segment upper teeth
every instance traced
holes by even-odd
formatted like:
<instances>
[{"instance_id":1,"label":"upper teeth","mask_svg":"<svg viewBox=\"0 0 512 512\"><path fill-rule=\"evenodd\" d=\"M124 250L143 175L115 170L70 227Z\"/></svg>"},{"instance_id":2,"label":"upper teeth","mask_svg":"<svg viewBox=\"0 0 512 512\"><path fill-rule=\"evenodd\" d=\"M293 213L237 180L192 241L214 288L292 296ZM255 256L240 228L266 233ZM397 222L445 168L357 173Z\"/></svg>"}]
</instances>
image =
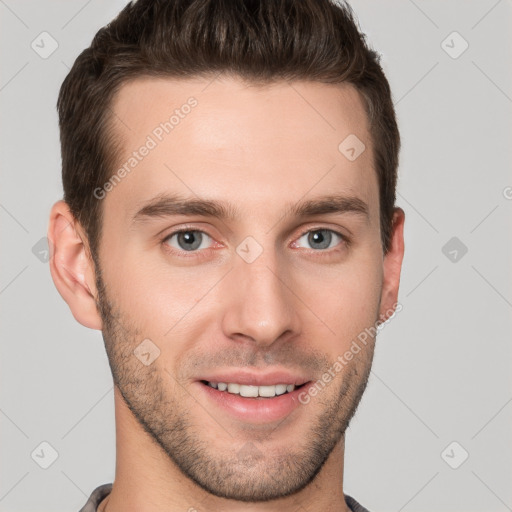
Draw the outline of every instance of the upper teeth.
<instances>
[{"instance_id":1,"label":"upper teeth","mask_svg":"<svg viewBox=\"0 0 512 512\"><path fill-rule=\"evenodd\" d=\"M273 397L277 395L281 395L287 392L291 392L295 389L295 385L290 385L282 384L261 386L245 385L234 383L212 382L208 382L208 385L221 391L226 391L233 394L238 394L244 397Z\"/></svg>"}]
</instances>

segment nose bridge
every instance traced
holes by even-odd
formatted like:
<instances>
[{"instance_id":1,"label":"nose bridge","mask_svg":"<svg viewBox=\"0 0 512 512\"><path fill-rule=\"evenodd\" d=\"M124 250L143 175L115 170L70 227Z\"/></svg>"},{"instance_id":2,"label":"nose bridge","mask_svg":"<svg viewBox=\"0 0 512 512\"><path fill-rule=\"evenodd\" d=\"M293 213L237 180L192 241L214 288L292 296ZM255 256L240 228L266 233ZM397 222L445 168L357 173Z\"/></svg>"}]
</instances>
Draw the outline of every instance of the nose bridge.
<instances>
[{"instance_id":1,"label":"nose bridge","mask_svg":"<svg viewBox=\"0 0 512 512\"><path fill-rule=\"evenodd\" d=\"M230 275L230 282L229 301L225 312L223 329L228 337L247 337L260 345L269 345L289 331L293 333L298 332L299 322L294 303L294 297L289 288L287 273L282 262L273 247L256 246L253 240L246 240L237 247L237 254L234 261L234 268Z\"/></svg>"}]
</instances>

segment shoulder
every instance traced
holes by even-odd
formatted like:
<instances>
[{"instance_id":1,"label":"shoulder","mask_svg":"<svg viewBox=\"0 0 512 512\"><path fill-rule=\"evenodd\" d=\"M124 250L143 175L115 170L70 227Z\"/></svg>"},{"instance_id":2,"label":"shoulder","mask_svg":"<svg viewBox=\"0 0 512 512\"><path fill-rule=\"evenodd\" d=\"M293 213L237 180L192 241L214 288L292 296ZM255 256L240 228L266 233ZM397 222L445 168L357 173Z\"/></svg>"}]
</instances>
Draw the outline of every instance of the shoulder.
<instances>
[{"instance_id":1,"label":"shoulder","mask_svg":"<svg viewBox=\"0 0 512 512\"><path fill-rule=\"evenodd\" d=\"M348 495L345 495L345 500L348 506L352 512L369 512L368 510L355 500L355 499Z\"/></svg>"},{"instance_id":2,"label":"shoulder","mask_svg":"<svg viewBox=\"0 0 512 512\"><path fill-rule=\"evenodd\" d=\"M99 504L112 490L112 483L108 483L99 486L93 491L85 505L81 508L79 512L96 512Z\"/></svg>"}]
</instances>

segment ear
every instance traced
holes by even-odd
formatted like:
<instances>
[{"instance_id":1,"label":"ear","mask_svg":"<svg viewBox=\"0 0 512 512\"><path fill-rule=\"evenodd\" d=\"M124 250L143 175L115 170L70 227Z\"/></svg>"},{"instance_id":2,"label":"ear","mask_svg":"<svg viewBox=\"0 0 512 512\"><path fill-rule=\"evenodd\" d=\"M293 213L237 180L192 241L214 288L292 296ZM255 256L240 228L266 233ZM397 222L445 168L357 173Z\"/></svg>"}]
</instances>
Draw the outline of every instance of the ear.
<instances>
[{"instance_id":1,"label":"ear","mask_svg":"<svg viewBox=\"0 0 512 512\"><path fill-rule=\"evenodd\" d=\"M47 234L50 250L50 269L53 281L58 291L70 308L75 319L83 325L92 329L102 330L102 321L96 305L97 299L97 291L95 281L94 263L90 254L87 242L87 238L82 228L71 212L66 202L61 200L54 204L51 210Z\"/></svg>"},{"instance_id":2,"label":"ear","mask_svg":"<svg viewBox=\"0 0 512 512\"><path fill-rule=\"evenodd\" d=\"M398 311L401 306L397 306L399 286L402 262L404 254L404 241L403 234L405 218L405 212L397 206L394 210L390 248L388 252L384 257L383 266L383 279L380 310L380 322L384 322L393 315L396 308Z\"/></svg>"}]
</instances>

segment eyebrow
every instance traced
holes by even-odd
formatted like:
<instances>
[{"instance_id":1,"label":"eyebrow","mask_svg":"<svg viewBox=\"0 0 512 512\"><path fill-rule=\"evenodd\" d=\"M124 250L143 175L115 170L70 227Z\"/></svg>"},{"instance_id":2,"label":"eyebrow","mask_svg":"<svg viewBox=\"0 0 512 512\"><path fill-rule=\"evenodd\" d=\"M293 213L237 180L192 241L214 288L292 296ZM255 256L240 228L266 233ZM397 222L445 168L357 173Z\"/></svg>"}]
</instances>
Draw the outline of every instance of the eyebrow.
<instances>
[{"instance_id":1,"label":"eyebrow","mask_svg":"<svg viewBox=\"0 0 512 512\"><path fill-rule=\"evenodd\" d=\"M132 224L136 224L154 218L159 218L177 215L190 216L199 216L217 218L224 221L237 221L240 217L240 213L237 207L229 202L222 202L215 200L188 198L177 195L161 194L143 203L140 209L133 215ZM299 218L329 214L354 214L363 218L369 222L369 212L368 205L361 199L355 196L329 195L322 197L290 204L285 209L284 217L293 216Z\"/></svg>"}]
</instances>

